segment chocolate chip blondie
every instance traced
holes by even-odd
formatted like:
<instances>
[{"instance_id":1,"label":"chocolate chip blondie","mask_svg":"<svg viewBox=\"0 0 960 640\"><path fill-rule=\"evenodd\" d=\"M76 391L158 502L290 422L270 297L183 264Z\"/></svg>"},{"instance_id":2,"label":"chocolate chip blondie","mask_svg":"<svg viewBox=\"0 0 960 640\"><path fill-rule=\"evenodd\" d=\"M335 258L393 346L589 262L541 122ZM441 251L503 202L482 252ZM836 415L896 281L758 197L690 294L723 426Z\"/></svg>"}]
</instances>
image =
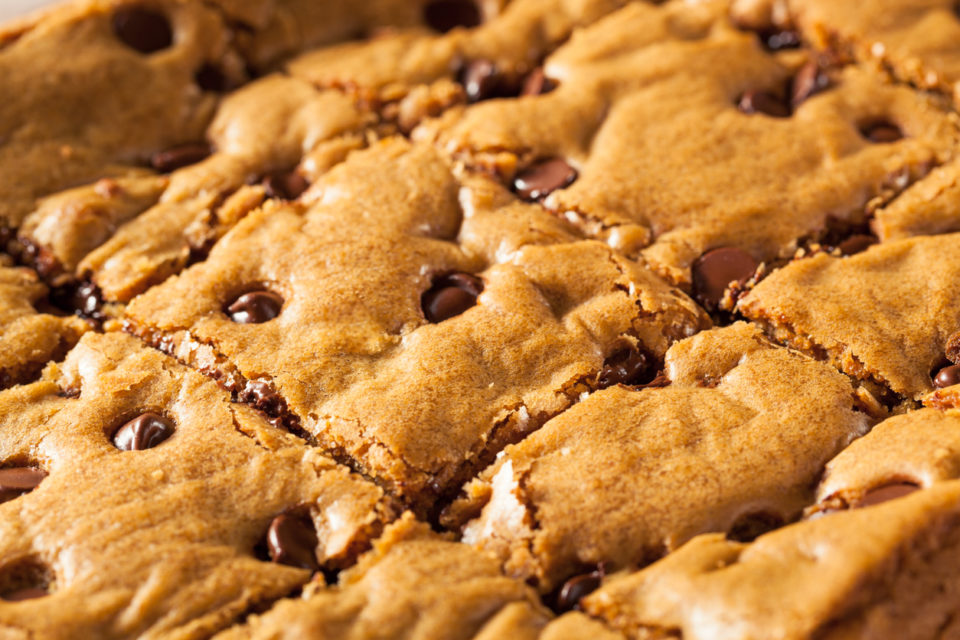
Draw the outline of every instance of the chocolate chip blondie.
<instances>
[{"instance_id":1,"label":"chocolate chip blondie","mask_svg":"<svg viewBox=\"0 0 960 640\"><path fill-rule=\"evenodd\" d=\"M76 0L0 28L0 371L0 636L15 638L288 638L540 640L943 638L959 636L960 504L960 105L960 12L948 2L813 0L356 0Z\"/></svg>"}]
</instances>

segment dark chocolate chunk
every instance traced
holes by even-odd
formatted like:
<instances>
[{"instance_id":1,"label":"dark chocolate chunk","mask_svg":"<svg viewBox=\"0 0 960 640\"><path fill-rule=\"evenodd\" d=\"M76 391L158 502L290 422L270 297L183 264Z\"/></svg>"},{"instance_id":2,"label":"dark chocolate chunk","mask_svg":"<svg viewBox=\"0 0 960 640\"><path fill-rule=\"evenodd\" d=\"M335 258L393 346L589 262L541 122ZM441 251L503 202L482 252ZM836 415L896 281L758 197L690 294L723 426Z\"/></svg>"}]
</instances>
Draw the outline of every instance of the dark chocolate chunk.
<instances>
[{"instance_id":1,"label":"dark chocolate chunk","mask_svg":"<svg viewBox=\"0 0 960 640\"><path fill-rule=\"evenodd\" d=\"M11 467L0 469L0 503L6 502L31 491L37 487L48 474L43 470L35 467Z\"/></svg>"},{"instance_id":2,"label":"dark chocolate chunk","mask_svg":"<svg viewBox=\"0 0 960 640\"><path fill-rule=\"evenodd\" d=\"M233 88L230 81L220 68L213 64L207 63L202 66L195 74L194 78L196 83L202 90L217 93L223 93L228 91Z\"/></svg>"},{"instance_id":3,"label":"dark chocolate chunk","mask_svg":"<svg viewBox=\"0 0 960 640\"><path fill-rule=\"evenodd\" d=\"M588 595L600 587L604 576L602 570L597 570L571 578L564 583L557 598L556 607L558 612L564 612L572 610L578 607L580 600Z\"/></svg>"},{"instance_id":4,"label":"dark chocolate chunk","mask_svg":"<svg viewBox=\"0 0 960 640\"><path fill-rule=\"evenodd\" d=\"M874 143L880 144L891 143L901 140L904 136L900 128L896 125L888 121L878 121L864 124L860 129L861 135L868 140Z\"/></svg>"},{"instance_id":5,"label":"dark chocolate chunk","mask_svg":"<svg viewBox=\"0 0 960 640\"><path fill-rule=\"evenodd\" d=\"M554 158L537 163L518 174L514 180L513 187L518 196L527 201L535 201L543 199L555 190L567 187L577 179L579 173L564 160L559 158Z\"/></svg>"},{"instance_id":6,"label":"dark chocolate chunk","mask_svg":"<svg viewBox=\"0 0 960 640\"><path fill-rule=\"evenodd\" d=\"M597 378L597 385L600 390L618 384L631 385L643 385L653 380L656 376L657 370L652 359L648 355L633 347L619 350L607 358Z\"/></svg>"},{"instance_id":7,"label":"dark chocolate chunk","mask_svg":"<svg viewBox=\"0 0 960 640\"><path fill-rule=\"evenodd\" d=\"M266 538L267 548L271 560L276 563L316 571L320 568L316 556L316 551L318 540L314 526L308 517L289 514L281 514L273 519L269 527Z\"/></svg>"},{"instance_id":8,"label":"dark chocolate chunk","mask_svg":"<svg viewBox=\"0 0 960 640\"><path fill-rule=\"evenodd\" d=\"M35 587L31 587L27 588L21 589L0 596L3 600L11 602L16 602L44 597L49 595L48 591Z\"/></svg>"},{"instance_id":9,"label":"dark chocolate chunk","mask_svg":"<svg viewBox=\"0 0 960 640\"><path fill-rule=\"evenodd\" d=\"M793 30L787 29L783 30L768 30L758 34L765 48L771 51L775 51L799 48L802 43L799 33Z\"/></svg>"},{"instance_id":10,"label":"dark chocolate chunk","mask_svg":"<svg viewBox=\"0 0 960 640\"><path fill-rule=\"evenodd\" d=\"M201 161L208 157L212 151L210 145L206 143L190 143L154 153L150 159L150 166L161 173L169 173Z\"/></svg>"},{"instance_id":11,"label":"dark chocolate chunk","mask_svg":"<svg viewBox=\"0 0 960 640\"><path fill-rule=\"evenodd\" d=\"M153 448L168 439L174 432L174 423L169 419L152 412L146 412L121 426L113 436L113 443L119 450L126 451L143 450Z\"/></svg>"},{"instance_id":12,"label":"dark chocolate chunk","mask_svg":"<svg viewBox=\"0 0 960 640\"><path fill-rule=\"evenodd\" d=\"M285 200L296 200L309 186L309 182L300 174L294 171L272 174L263 179L263 183L267 196L271 198L275 198Z\"/></svg>"},{"instance_id":13,"label":"dark chocolate chunk","mask_svg":"<svg viewBox=\"0 0 960 640\"><path fill-rule=\"evenodd\" d=\"M755 114L759 113L773 117L784 118L791 116L791 110L784 100L770 92L750 90L744 93L741 97L738 103L739 110L745 114Z\"/></svg>"},{"instance_id":14,"label":"dark chocolate chunk","mask_svg":"<svg viewBox=\"0 0 960 640\"><path fill-rule=\"evenodd\" d=\"M908 482L896 482L869 490L860 501L857 506L862 507L866 507L882 503L908 495L920 489L918 485Z\"/></svg>"},{"instance_id":15,"label":"dark chocolate chunk","mask_svg":"<svg viewBox=\"0 0 960 640\"><path fill-rule=\"evenodd\" d=\"M865 234L856 234L851 236L837 245L837 249L845 256L853 255L861 252L878 242L877 238L871 235Z\"/></svg>"},{"instance_id":16,"label":"dark chocolate chunk","mask_svg":"<svg viewBox=\"0 0 960 640\"><path fill-rule=\"evenodd\" d=\"M483 290L483 282L475 276L463 273L454 273L437 278L432 285L421 297L421 304L424 315L429 322L438 323L459 315L476 304L478 297Z\"/></svg>"},{"instance_id":17,"label":"dark chocolate chunk","mask_svg":"<svg viewBox=\"0 0 960 640\"><path fill-rule=\"evenodd\" d=\"M233 322L248 324L257 324L266 322L275 318L280 314L283 304L283 299L275 293L265 290L260 290L243 294L226 307L226 311Z\"/></svg>"},{"instance_id":18,"label":"dark chocolate chunk","mask_svg":"<svg viewBox=\"0 0 960 640\"><path fill-rule=\"evenodd\" d=\"M498 96L497 95L501 80L499 71L493 62L486 60L474 60L466 65L462 71L460 81L464 88L468 101L472 103Z\"/></svg>"},{"instance_id":19,"label":"dark chocolate chunk","mask_svg":"<svg viewBox=\"0 0 960 640\"><path fill-rule=\"evenodd\" d=\"M520 95L523 96L531 96L542 95L550 92L557 87L555 82L546 76L543 67L538 67L531 72L524 80Z\"/></svg>"},{"instance_id":20,"label":"dark chocolate chunk","mask_svg":"<svg viewBox=\"0 0 960 640\"><path fill-rule=\"evenodd\" d=\"M444 33L458 27L472 28L478 26L481 22L482 17L478 5L472 0L433 0L424 7L424 20L428 26L437 31Z\"/></svg>"},{"instance_id":21,"label":"dark chocolate chunk","mask_svg":"<svg viewBox=\"0 0 960 640\"><path fill-rule=\"evenodd\" d=\"M934 386L938 388L943 388L955 385L960 384L960 364L955 364L942 368L933 379Z\"/></svg>"},{"instance_id":22,"label":"dark chocolate chunk","mask_svg":"<svg viewBox=\"0 0 960 640\"><path fill-rule=\"evenodd\" d=\"M692 286L695 297L704 305L712 309L718 306L730 284L735 282L742 284L754 275L758 266L757 262L750 254L736 247L723 247L708 251L699 257L692 265Z\"/></svg>"},{"instance_id":23,"label":"dark chocolate chunk","mask_svg":"<svg viewBox=\"0 0 960 640\"><path fill-rule=\"evenodd\" d=\"M113 29L115 34L123 43L141 53L148 54L165 49L171 46L173 42L173 32L168 18L161 13L150 9L134 6L128 6L117 9L113 16Z\"/></svg>"},{"instance_id":24,"label":"dark chocolate chunk","mask_svg":"<svg viewBox=\"0 0 960 640\"><path fill-rule=\"evenodd\" d=\"M802 103L814 95L828 88L830 84L829 78L815 61L811 61L802 66L793 79L791 89L791 98L792 106L795 108Z\"/></svg>"}]
</instances>

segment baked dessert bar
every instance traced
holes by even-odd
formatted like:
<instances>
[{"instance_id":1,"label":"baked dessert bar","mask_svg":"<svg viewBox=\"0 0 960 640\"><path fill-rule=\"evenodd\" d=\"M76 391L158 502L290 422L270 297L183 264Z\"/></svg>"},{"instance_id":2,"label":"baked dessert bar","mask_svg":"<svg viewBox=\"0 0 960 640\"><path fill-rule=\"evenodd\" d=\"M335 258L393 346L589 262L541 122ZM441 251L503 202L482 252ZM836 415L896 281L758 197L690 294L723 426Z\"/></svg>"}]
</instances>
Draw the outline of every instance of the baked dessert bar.
<instances>
[{"instance_id":1,"label":"baked dessert bar","mask_svg":"<svg viewBox=\"0 0 960 640\"><path fill-rule=\"evenodd\" d=\"M208 259L133 301L127 310L127 330L213 376L240 398L255 403L422 509L456 488L507 444L517 440L575 402L580 393L597 387L605 361L625 352L650 363L636 375L652 377L670 341L693 333L708 320L689 298L598 242L581 240L537 206L514 202L498 206L509 195L486 182L475 196L455 178L446 160L432 147L391 140L354 155L318 182L303 205L268 207L248 217L214 248ZM170 299L190 299L188 304L171 306Z\"/></svg>"},{"instance_id":2,"label":"baked dessert bar","mask_svg":"<svg viewBox=\"0 0 960 640\"><path fill-rule=\"evenodd\" d=\"M953 8L941 2L744 0L78 0L0 29L0 496L0 637L23 638L550 640L960 638L956 580L960 531L960 213L960 129L951 59L960 55Z\"/></svg>"},{"instance_id":3,"label":"baked dessert bar","mask_svg":"<svg viewBox=\"0 0 960 640\"><path fill-rule=\"evenodd\" d=\"M298 589L314 570L348 565L394 515L392 501L376 486L345 469L299 439L274 427L255 410L234 403L216 384L127 335L87 333L62 365L50 365L40 381L0 392L0 447L4 464L1 473L0 597L11 604L0 605L0 628L7 637L69 638L88 637L204 637L252 609Z\"/></svg>"}]
</instances>

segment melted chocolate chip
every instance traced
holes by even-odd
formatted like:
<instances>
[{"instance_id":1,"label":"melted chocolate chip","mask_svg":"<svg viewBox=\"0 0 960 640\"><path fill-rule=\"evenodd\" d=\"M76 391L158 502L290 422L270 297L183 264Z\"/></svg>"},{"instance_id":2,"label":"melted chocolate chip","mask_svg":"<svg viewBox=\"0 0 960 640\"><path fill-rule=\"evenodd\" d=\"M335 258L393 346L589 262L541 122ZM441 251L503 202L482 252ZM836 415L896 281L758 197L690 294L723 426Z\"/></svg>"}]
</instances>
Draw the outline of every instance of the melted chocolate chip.
<instances>
[{"instance_id":1,"label":"melted chocolate chip","mask_svg":"<svg viewBox=\"0 0 960 640\"><path fill-rule=\"evenodd\" d=\"M280 395L273 387L270 382L263 380L252 380L247 382L244 388L239 395L239 400L253 405L260 410L271 416L276 416L286 410L286 403Z\"/></svg>"},{"instance_id":2,"label":"melted chocolate chip","mask_svg":"<svg viewBox=\"0 0 960 640\"><path fill-rule=\"evenodd\" d=\"M232 88L232 84L220 68L212 64L208 63L202 66L195 74L195 82L202 90L217 93L223 93L228 91Z\"/></svg>"},{"instance_id":3,"label":"melted chocolate chip","mask_svg":"<svg viewBox=\"0 0 960 640\"><path fill-rule=\"evenodd\" d=\"M461 314L476 304L478 297L483 290L483 282L475 276L463 273L455 273L440 277L434 281L431 287L421 297L421 304L424 315L429 322L438 323Z\"/></svg>"},{"instance_id":4,"label":"melted chocolate chip","mask_svg":"<svg viewBox=\"0 0 960 640\"><path fill-rule=\"evenodd\" d=\"M0 598L6 601L12 602L16 602L33 599L41 598L50 594L44 589L33 587L21 589L9 593L3 594Z\"/></svg>"},{"instance_id":5,"label":"melted chocolate chip","mask_svg":"<svg viewBox=\"0 0 960 640\"><path fill-rule=\"evenodd\" d=\"M814 95L828 88L830 84L829 78L815 61L811 61L802 66L793 79L791 87L791 104L795 108L802 103Z\"/></svg>"},{"instance_id":6,"label":"melted chocolate chip","mask_svg":"<svg viewBox=\"0 0 960 640\"><path fill-rule=\"evenodd\" d=\"M878 239L872 235L864 234L856 234L851 236L837 245L837 249L845 256L855 255L864 251L871 246L877 243Z\"/></svg>"},{"instance_id":7,"label":"melted chocolate chip","mask_svg":"<svg viewBox=\"0 0 960 640\"><path fill-rule=\"evenodd\" d=\"M34 467L12 467L0 469L0 503L6 502L31 491L39 485L48 474L41 469Z\"/></svg>"},{"instance_id":8,"label":"melted chocolate chip","mask_svg":"<svg viewBox=\"0 0 960 640\"><path fill-rule=\"evenodd\" d=\"M537 163L518 174L514 180L513 187L519 197L528 201L542 200L555 190L567 187L577 179L579 173L564 160L559 158L554 158Z\"/></svg>"},{"instance_id":9,"label":"melted chocolate chip","mask_svg":"<svg viewBox=\"0 0 960 640\"><path fill-rule=\"evenodd\" d=\"M154 10L133 6L119 8L113 15L113 29L115 34L124 44L141 53L150 54L170 47L173 42L173 33L168 17Z\"/></svg>"},{"instance_id":10,"label":"melted chocolate chip","mask_svg":"<svg viewBox=\"0 0 960 640\"><path fill-rule=\"evenodd\" d=\"M478 5L472 0L434 0L425 6L423 15L425 23L434 30L444 33L458 27L472 28L478 26L481 22L481 15Z\"/></svg>"},{"instance_id":11,"label":"melted chocolate chip","mask_svg":"<svg viewBox=\"0 0 960 640\"><path fill-rule=\"evenodd\" d=\"M917 484L906 482L893 483L869 490L858 504L857 507L866 507L882 503L908 495L920 489Z\"/></svg>"},{"instance_id":12,"label":"melted chocolate chip","mask_svg":"<svg viewBox=\"0 0 960 640\"><path fill-rule=\"evenodd\" d=\"M557 598L556 607L558 612L564 612L572 610L578 607L580 600L588 595L600 587L604 576L602 571L598 569L589 573L583 574L570 579L565 582L562 587Z\"/></svg>"},{"instance_id":13,"label":"melted chocolate chip","mask_svg":"<svg viewBox=\"0 0 960 640\"><path fill-rule=\"evenodd\" d=\"M211 154L211 146L205 143L190 143L154 153L150 159L150 166L161 173L169 173L184 167L194 164L203 160Z\"/></svg>"},{"instance_id":14,"label":"melted chocolate chip","mask_svg":"<svg viewBox=\"0 0 960 640\"><path fill-rule=\"evenodd\" d=\"M270 291L260 290L243 294L226 307L226 311L228 315L234 322L246 324L257 324L266 322L275 318L280 314L283 304L283 299L278 295Z\"/></svg>"},{"instance_id":15,"label":"melted chocolate chip","mask_svg":"<svg viewBox=\"0 0 960 640\"><path fill-rule=\"evenodd\" d=\"M768 30L758 33L758 35L765 48L771 51L800 48L802 42L798 31L789 30Z\"/></svg>"},{"instance_id":16,"label":"melted chocolate chip","mask_svg":"<svg viewBox=\"0 0 960 640\"><path fill-rule=\"evenodd\" d=\"M607 358L597 378L597 385L600 390L618 384L631 385L641 385L651 382L656 376L657 371L652 358L634 347L630 347L618 351Z\"/></svg>"},{"instance_id":17,"label":"melted chocolate chip","mask_svg":"<svg viewBox=\"0 0 960 640\"><path fill-rule=\"evenodd\" d=\"M263 183L266 193L269 198L273 198L285 200L295 200L306 191L309 186L309 182L300 174L295 171L279 173L272 174L264 178Z\"/></svg>"},{"instance_id":18,"label":"melted chocolate chip","mask_svg":"<svg viewBox=\"0 0 960 640\"><path fill-rule=\"evenodd\" d=\"M546 94L550 92L556 88L556 83L545 75L543 67L538 67L531 72L524 80L520 95L523 96L534 96Z\"/></svg>"},{"instance_id":19,"label":"melted chocolate chip","mask_svg":"<svg viewBox=\"0 0 960 640\"><path fill-rule=\"evenodd\" d=\"M730 529L727 537L732 540L742 542L751 542L761 535L784 525L784 520L779 515L767 512L755 512L740 516Z\"/></svg>"},{"instance_id":20,"label":"melted chocolate chip","mask_svg":"<svg viewBox=\"0 0 960 640\"><path fill-rule=\"evenodd\" d=\"M145 450L157 446L174 434L174 423L169 419L152 412L147 412L121 426L115 433L112 439L116 448L125 451Z\"/></svg>"},{"instance_id":21,"label":"melted chocolate chip","mask_svg":"<svg viewBox=\"0 0 960 640\"><path fill-rule=\"evenodd\" d=\"M464 88L468 101L473 103L497 96L501 78L499 71L493 62L486 60L474 60L465 66L461 74L460 81Z\"/></svg>"},{"instance_id":22,"label":"melted chocolate chip","mask_svg":"<svg viewBox=\"0 0 960 640\"><path fill-rule=\"evenodd\" d=\"M308 517L289 514L281 514L273 519L269 527L266 537L267 549L271 561L281 564L316 571L320 568L316 558L316 550L318 543L317 535L313 525Z\"/></svg>"},{"instance_id":23,"label":"melted chocolate chip","mask_svg":"<svg viewBox=\"0 0 960 640\"><path fill-rule=\"evenodd\" d=\"M860 128L861 135L872 143L882 144L891 143L901 140L904 136L900 128L887 120L868 123Z\"/></svg>"},{"instance_id":24,"label":"melted chocolate chip","mask_svg":"<svg viewBox=\"0 0 960 640\"><path fill-rule=\"evenodd\" d=\"M773 117L784 118L791 116L791 109L781 98L769 92L751 90L744 93L741 97L738 103L739 110L745 114L762 114Z\"/></svg>"},{"instance_id":25,"label":"melted chocolate chip","mask_svg":"<svg viewBox=\"0 0 960 640\"><path fill-rule=\"evenodd\" d=\"M707 251L692 264L692 286L695 298L710 309L718 306L730 284L734 282L742 284L754 275L758 266L757 262L751 255L736 247L724 247Z\"/></svg>"},{"instance_id":26,"label":"melted chocolate chip","mask_svg":"<svg viewBox=\"0 0 960 640\"><path fill-rule=\"evenodd\" d=\"M943 368L934 376L933 381L934 386L938 388L943 388L955 385L960 384L960 364L954 364Z\"/></svg>"}]
</instances>

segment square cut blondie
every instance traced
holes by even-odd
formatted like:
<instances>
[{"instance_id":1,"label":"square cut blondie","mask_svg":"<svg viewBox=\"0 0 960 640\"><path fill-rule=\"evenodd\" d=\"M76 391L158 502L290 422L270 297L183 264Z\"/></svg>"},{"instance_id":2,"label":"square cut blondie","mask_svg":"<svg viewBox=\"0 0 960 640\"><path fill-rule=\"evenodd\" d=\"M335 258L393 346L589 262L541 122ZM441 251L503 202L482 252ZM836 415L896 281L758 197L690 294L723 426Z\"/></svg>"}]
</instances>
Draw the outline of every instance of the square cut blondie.
<instances>
[{"instance_id":1,"label":"square cut blondie","mask_svg":"<svg viewBox=\"0 0 960 640\"><path fill-rule=\"evenodd\" d=\"M459 183L440 154L428 147L393 139L352 156L315 185L313 202L267 208L246 218L213 249L209 259L133 301L128 310L128 330L211 375L243 399L257 403L420 508L454 489L501 450L573 403L581 392L597 386L604 365L629 357L634 364L627 375L652 378L669 343L694 332L709 321L685 295L598 242L582 240L536 206L519 203L485 180L474 188Z\"/></svg>"},{"instance_id":2,"label":"square cut blondie","mask_svg":"<svg viewBox=\"0 0 960 640\"><path fill-rule=\"evenodd\" d=\"M798 517L813 498L812 489L829 459L868 429L872 421L859 410L850 381L826 364L769 343L756 326L739 323L726 328L707 331L673 345L666 355L667 386L637 390L618 386L599 391L552 420L518 444L507 447L502 456L466 488L462 504L454 503L452 511L482 512L463 526L463 540L497 553L509 574L533 582L548 593L584 568L602 564L607 571L648 562L674 550L699 533L719 530L743 541Z\"/></svg>"},{"instance_id":3,"label":"square cut blondie","mask_svg":"<svg viewBox=\"0 0 960 640\"><path fill-rule=\"evenodd\" d=\"M764 324L775 338L829 361L849 375L876 385L876 395L893 405L903 401L917 401L934 389L934 378L948 361L946 352L949 339L960 331L960 292L954 284L960 276L960 234L916 237L874 246L856 255L843 257L821 254L793 262L762 281L739 302L739 310L747 317Z\"/></svg>"},{"instance_id":4,"label":"square cut blondie","mask_svg":"<svg viewBox=\"0 0 960 640\"><path fill-rule=\"evenodd\" d=\"M675 640L728 640L878 638L901 638L905 640L952 637L960 630L953 614L959 594L954 572L960 549L960 482L952 481L912 495L880 504L794 524L745 544L727 540L718 534L702 535L659 563L633 574L614 577L582 602L586 611L607 621L631 638Z\"/></svg>"},{"instance_id":5,"label":"square cut blondie","mask_svg":"<svg viewBox=\"0 0 960 640\"><path fill-rule=\"evenodd\" d=\"M216 384L129 336L89 334L72 350L62 366L51 365L41 381L0 392L0 599L0 629L14 637L59 638L206 637L264 603L288 594L310 580L311 570L349 565L395 512L382 490L275 427L250 407L233 404Z\"/></svg>"}]
</instances>

